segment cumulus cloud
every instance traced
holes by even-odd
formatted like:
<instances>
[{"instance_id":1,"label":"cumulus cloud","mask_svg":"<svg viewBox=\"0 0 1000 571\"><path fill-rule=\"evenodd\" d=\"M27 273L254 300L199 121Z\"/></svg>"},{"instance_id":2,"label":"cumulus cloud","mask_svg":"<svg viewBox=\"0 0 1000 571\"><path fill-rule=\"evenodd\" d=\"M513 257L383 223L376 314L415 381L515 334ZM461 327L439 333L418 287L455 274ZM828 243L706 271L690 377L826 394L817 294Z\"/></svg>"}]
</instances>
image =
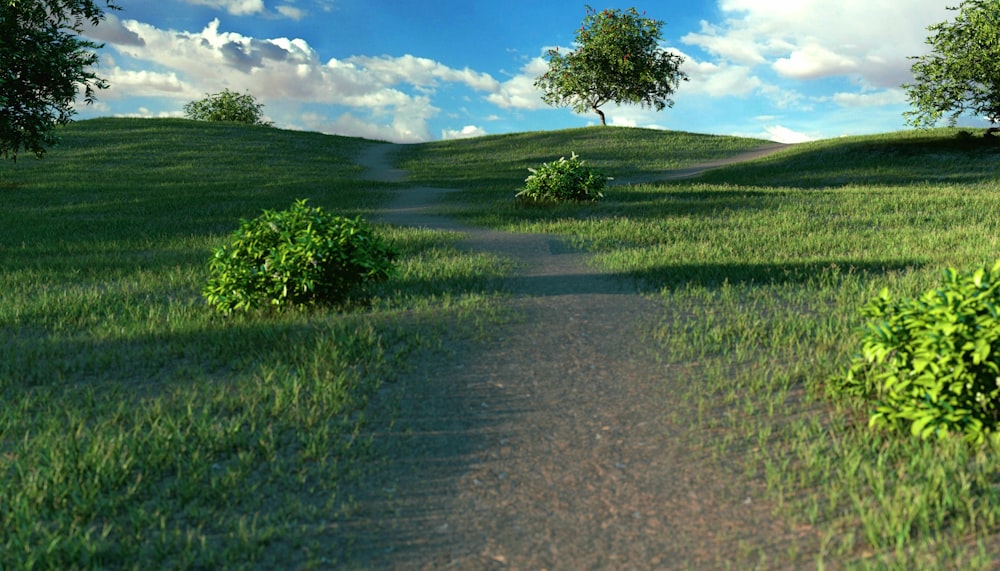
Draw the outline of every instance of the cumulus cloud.
<instances>
[{"instance_id":1,"label":"cumulus cloud","mask_svg":"<svg viewBox=\"0 0 1000 571\"><path fill-rule=\"evenodd\" d=\"M351 113L345 113L332 122L317 124L317 130L325 132L350 135L375 140L381 140L399 143L417 143L427 141L430 137L425 124L415 123L409 123L403 118L398 117L390 123L381 123L361 118Z\"/></svg>"},{"instance_id":2,"label":"cumulus cloud","mask_svg":"<svg viewBox=\"0 0 1000 571\"><path fill-rule=\"evenodd\" d=\"M782 76L798 79L811 79L848 75L857 76L872 85L883 87L897 86L908 77L911 63L905 58L926 53L927 26L951 17L945 3L938 0L898 0L883 2L864 0L841 0L835 3L824 0L719 0L719 9L724 15L723 22L715 24L702 23L700 31L682 37L683 43L699 47L715 57L741 66L770 65Z\"/></svg>"},{"instance_id":3,"label":"cumulus cloud","mask_svg":"<svg viewBox=\"0 0 1000 571\"><path fill-rule=\"evenodd\" d=\"M100 42L106 42L112 44L122 45L143 46L145 42L137 34L124 26L121 21L112 13L105 13L105 19L98 26L94 26L89 20L82 21L82 27L83 35Z\"/></svg>"},{"instance_id":4,"label":"cumulus cloud","mask_svg":"<svg viewBox=\"0 0 1000 571\"><path fill-rule=\"evenodd\" d=\"M164 73L145 70L125 70L116 66L105 76L109 84L114 86L114 90L109 90L106 95L102 93L102 99L113 99L125 96L161 96L165 94L170 94L192 98L200 95L182 82L176 73L170 72Z\"/></svg>"},{"instance_id":5,"label":"cumulus cloud","mask_svg":"<svg viewBox=\"0 0 1000 571\"><path fill-rule=\"evenodd\" d=\"M532 59L521 68L517 74L501 84L497 90L485 98L491 103L505 109L542 109L549 106L541 99L541 93L534 85L535 80L548 69L548 64L544 58L537 57Z\"/></svg>"},{"instance_id":6,"label":"cumulus cloud","mask_svg":"<svg viewBox=\"0 0 1000 571\"><path fill-rule=\"evenodd\" d=\"M725 62L700 62L684 54L685 61L681 68L689 77L689 81L682 84L677 93L711 96L715 97L732 96L741 97L749 95L760 89L764 83L755 75L750 67L735 65Z\"/></svg>"},{"instance_id":7,"label":"cumulus cloud","mask_svg":"<svg viewBox=\"0 0 1000 571\"><path fill-rule=\"evenodd\" d=\"M185 0L188 4L202 5L224 10L230 14L235 15L251 15L265 12L264 0Z\"/></svg>"},{"instance_id":8,"label":"cumulus cloud","mask_svg":"<svg viewBox=\"0 0 1000 571\"><path fill-rule=\"evenodd\" d=\"M781 143L791 144L807 142L816 140L816 138L800 132L795 131L780 125L774 125L772 126L766 126L763 138Z\"/></svg>"},{"instance_id":9,"label":"cumulus cloud","mask_svg":"<svg viewBox=\"0 0 1000 571\"><path fill-rule=\"evenodd\" d=\"M487 133L483 128L473 125L468 125L459 130L454 130L446 129L442 131L442 140L446 140L463 139L477 137L487 135Z\"/></svg>"},{"instance_id":10,"label":"cumulus cloud","mask_svg":"<svg viewBox=\"0 0 1000 571\"><path fill-rule=\"evenodd\" d=\"M291 20L299 21L303 19L306 14L304 10L288 5L280 5L274 9L281 15Z\"/></svg>"},{"instance_id":11,"label":"cumulus cloud","mask_svg":"<svg viewBox=\"0 0 1000 571\"><path fill-rule=\"evenodd\" d=\"M831 99L840 107L857 108L902 104L908 100L904 91L898 90L888 90L866 93L847 93L843 92L834 94Z\"/></svg>"},{"instance_id":12,"label":"cumulus cloud","mask_svg":"<svg viewBox=\"0 0 1000 571\"><path fill-rule=\"evenodd\" d=\"M834 75L846 75L859 70L860 64L855 58L838 54L822 46L814 44L809 44L794 50L786 57L777 59L772 66L776 72L783 76L798 79L814 79Z\"/></svg>"},{"instance_id":13,"label":"cumulus cloud","mask_svg":"<svg viewBox=\"0 0 1000 571\"><path fill-rule=\"evenodd\" d=\"M155 112L145 107L139 107L136 112L130 113L118 113L114 114L115 117L136 118L181 118L184 116L182 111L161 111Z\"/></svg>"},{"instance_id":14,"label":"cumulus cloud","mask_svg":"<svg viewBox=\"0 0 1000 571\"><path fill-rule=\"evenodd\" d=\"M488 94L501 91L501 84L489 75L466 68L455 69L430 59L406 55L399 57L361 56L323 61L315 50L303 39L277 38L260 39L223 31L219 19L214 19L198 32L167 30L132 20L120 23L123 41L108 40L108 44L142 68L162 71L131 71L115 67L109 79L111 87L105 95L110 98L139 94L171 98L178 101L222 90L249 91L264 104L278 126L301 124L301 106L316 104L354 108L334 120L321 123L324 131L361 136L373 136L398 142L412 142L432 138L426 121L440 113L429 97L440 85L457 84ZM250 9L250 4L230 2L226 6Z\"/></svg>"},{"instance_id":15,"label":"cumulus cloud","mask_svg":"<svg viewBox=\"0 0 1000 571\"><path fill-rule=\"evenodd\" d=\"M706 21L701 21L701 32L687 34L680 39L684 44L699 46L707 52L722 59L745 65L754 65L764 63L766 60L753 34L747 30L730 30L710 23Z\"/></svg>"},{"instance_id":16,"label":"cumulus cloud","mask_svg":"<svg viewBox=\"0 0 1000 571\"><path fill-rule=\"evenodd\" d=\"M406 55L401 57L380 57L358 56L350 58L348 62L366 69L368 73L378 77L379 82L389 84L403 82L422 87L435 87L440 81L464 84L473 89L484 91L493 91L499 88L499 83L488 74L475 72L468 68L457 70L430 59Z\"/></svg>"}]
</instances>

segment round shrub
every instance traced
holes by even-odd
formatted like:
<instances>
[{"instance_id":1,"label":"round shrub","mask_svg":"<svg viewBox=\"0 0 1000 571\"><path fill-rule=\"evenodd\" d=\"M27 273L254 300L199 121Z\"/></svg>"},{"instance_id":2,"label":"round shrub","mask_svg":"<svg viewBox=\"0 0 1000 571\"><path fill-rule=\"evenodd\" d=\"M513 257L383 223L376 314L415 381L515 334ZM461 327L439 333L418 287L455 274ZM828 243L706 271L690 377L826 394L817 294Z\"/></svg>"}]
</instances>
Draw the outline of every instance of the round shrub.
<instances>
[{"instance_id":1,"label":"round shrub","mask_svg":"<svg viewBox=\"0 0 1000 571\"><path fill-rule=\"evenodd\" d=\"M271 122L264 120L263 105L258 103L250 93L239 93L226 89L219 93L206 95L204 99L190 102L184 105L185 116L190 119L205 121L219 121L243 123L252 125L271 126Z\"/></svg>"},{"instance_id":2,"label":"round shrub","mask_svg":"<svg viewBox=\"0 0 1000 571\"><path fill-rule=\"evenodd\" d=\"M834 380L833 389L870 398L876 403L869 424L898 428L909 426L912 433L925 438L934 435L941 437L953 432L972 442L980 442L1000 424L1000 264L1000 260L993 267L985 266L970 273L962 273L950 268L946 271L944 285L915 299L893 299L885 289L861 310L871 320L863 339L861 353L855 356L845 376Z\"/></svg>"},{"instance_id":3,"label":"round shrub","mask_svg":"<svg viewBox=\"0 0 1000 571\"><path fill-rule=\"evenodd\" d=\"M265 210L262 215L252 220L243 220L229 242L215 251L209 265L210 279L202 292L208 303L223 313L256 308L265 305L280 307L309 304L341 304L357 288L367 282L385 279L390 275L395 252L359 218L352 219L329 214L320 208L307 206L307 200L298 200L288 210L280 211Z\"/></svg>"},{"instance_id":4,"label":"round shrub","mask_svg":"<svg viewBox=\"0 0 1000 571\"><path fill-rule=\"evenodd\" d=\"M518 199L534 202L595 201L603 197L602 190L610 179L584 165L584 162L574 152L569 160L563 157L556 161L544 164L537 169L529 168L530 174L525 180L525 187L515 195Z\"/></svg>"}]
</instances>

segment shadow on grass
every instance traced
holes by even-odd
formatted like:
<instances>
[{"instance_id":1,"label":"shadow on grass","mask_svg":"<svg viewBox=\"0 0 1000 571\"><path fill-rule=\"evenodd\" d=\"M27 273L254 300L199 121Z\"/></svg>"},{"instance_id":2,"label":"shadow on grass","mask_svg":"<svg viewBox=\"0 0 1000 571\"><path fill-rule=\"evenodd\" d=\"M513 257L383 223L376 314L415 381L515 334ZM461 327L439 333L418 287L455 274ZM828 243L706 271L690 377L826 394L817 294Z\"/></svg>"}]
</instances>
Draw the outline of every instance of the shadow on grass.
<instances>
[{"instance_id":1,"label":"shadow on grass","mask_svg":"<svg viewBox=\"0 0 1000 571\"><path fill-rule=\"evenodd\" d=\"M417 174L415 182L451 188L481 188L518 190L530 173L528 169L576 153L592 168L607 176L618 178L650 178L662 175L666 169L687 167L694 164L721 159L768 144L759 140L649 129L586 127L565 130L508 134L457 141L444 141L408 147L402 153L400 166ZM443 175L425 170L423 164L438 165Z\"/></svg>"},{"instance_id":2,"label":"shadow on grass","mask_svg":"<svg viewBox=\"0 0 1000 571\"><path fill-rule=\"evenodd\" d=\"M505 279L494 278L477 283L475 289L466 289L467 281L456 280L452 282L433 280L411 282L407 287L425 293L447 293L457 295L464 293L507 294L518 296L549 297L569 295L629 295L641 291L655 291L665 288L673 289L691 286L713 289L726 285L753 286L796 284L813 287L823 287L836 284L848 277L873 278L893 273L907 272L922 268L926 262L913 259L879 261L829 260L767 264L742 263L718 264L667 264L645 269L627 272L602 272L588 268L576 273L552 275L520 275Z\"/></svg>"},{"instance_id":3,"label":"shadow on grass","mask_svg":"<svg viewBox=\"0 0 1000 571\"><path fill-rule=\"evenodd\" d=\"M697 181L710 184L726 183L750 186L776 186L814 189L850 186L904 186L928 183L973 184L995 179L1000 162L1000 142L993 138L959 134L955 135L925 136L889 136L885 138L830 144L806 144L765 160L722 168L705 173Z\"/></svg>"},{"instance_id":4,"label":"shadow on grass","mask_svg":"<svg viewBox=\"0 0 1000 571\"><path fill-rule=\"evenodd\" d=\"M906 259L878 261L828 260L809 262L796 262L769 264L749 264L735 263L713 264L669 264L623 274L644 290L673 289L691 286L713 289L726 285L759 286L794 284L822 287L835 284L849 276L874 277L892 273L913 271L923 266L923 262Z\"/></svg>"},{"instance_id":5,"label":"shadow on grass","mask_svg":"<svg viewBox=\"0 0 1000 571\"><path fill-rule=\"evenodd\" d=\"M492 202L457 202L446 204L443 211L469 225L484 227L540 222L603 220L622 218L633 220L653 219L660 220L672 217L699 215L711 216L727 211L765 210L773 208L787 195L779 190L763 191L734 188L730 190L707 189L703 191L695 190L674 190L673 183L655 183L655 185L644 185L641 190L621 187L606 191L604 200L594 203L526 204L515 202L512 194Z\"/></svg>"},{"instance_id":6,"label":"shadow on grass","mask_svg":"<svg viewBox=\"0 0 1000 571\"><path fill-rule=\"evenodd\" d=\"M262 363L274 363L289 359L289 348L315 342L315 328L302 324L282 324L272 320L264 319L257 322L210 325L182 332L170 331L114 336L86 331L53 333L32 327L19 328L14 337L0 344L0 349L15 357L4 365L8 384L3 388L26 389L35 386L53 385L101 390L122 389L129 393L150 396L175 386L252 375Z\"/></svg>"}]
</instances>

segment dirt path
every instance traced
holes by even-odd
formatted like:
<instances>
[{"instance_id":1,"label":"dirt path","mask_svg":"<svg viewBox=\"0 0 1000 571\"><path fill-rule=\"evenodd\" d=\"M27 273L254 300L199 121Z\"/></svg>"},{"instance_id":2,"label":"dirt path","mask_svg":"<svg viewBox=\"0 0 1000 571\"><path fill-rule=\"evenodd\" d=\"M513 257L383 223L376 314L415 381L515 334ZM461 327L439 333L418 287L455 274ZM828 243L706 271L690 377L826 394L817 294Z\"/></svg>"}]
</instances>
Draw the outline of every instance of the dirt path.
<instances>
[{"instance_id":1,"label":"dirt path","mask_svg":"<svg viewBox=\"0 0 1000 571\"><path fill-rule=\"evenodd\" d=\"M433 203L448 189L415 188L402 191L383 217L390 223L464 231L464 247L494 252L520 260L524 268L512 282L513 309L523 318L499 331L492 343L456 346L453 357L419 362L403 380L400 423L407 431L379 444L391 453L374 494L364 500L359 515L337 533L352 566L369 569L651 569L780 568L793 534L772 517L758 484L719 469L685 441L688 419L671 406L671 388L697 381L697 368L666 367L644 349L643 333L660 310L656 302L637 294L630 286L587 267L583 255L572 253L552 237L468 228L433 213ZM375 145L362 158L373 180L401 181L404 173L390 168L394 145ZM693 177L693 168L672 175ZM759 555L770 556L762 566Z\"/></svg>"}]
</instances>

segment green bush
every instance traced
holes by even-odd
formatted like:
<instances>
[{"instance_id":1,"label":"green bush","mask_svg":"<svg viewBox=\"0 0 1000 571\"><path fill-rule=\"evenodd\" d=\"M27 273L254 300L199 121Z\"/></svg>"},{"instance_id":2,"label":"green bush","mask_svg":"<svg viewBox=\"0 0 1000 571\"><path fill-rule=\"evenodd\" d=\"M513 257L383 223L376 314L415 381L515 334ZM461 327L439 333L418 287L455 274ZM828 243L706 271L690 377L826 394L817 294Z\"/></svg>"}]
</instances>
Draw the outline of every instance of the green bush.
<instances>
[{"instance_id":1,"label":"green bush","mask_svg":"<svg viewBox=\"0 0 1000 571\"><path fill-rule=\"evenodd\" d=\"M265 126L272 125L263 119L263 105L258 103L251 94L247 93L242 94L226 89L218 94L206 94L206 98L188 103L184 105L185 116L189 119L207 121L225 121Z\"/></svg>"},{"instance_id":2,"label":"green bush","mask_svg":"<svg viewBox=\"0 0 1000 571\"><path fill-rule=\"evenodd\" d=\"M381 280L390 276L395 252L359 218L352 219L331 215L320 208L307 206L306 200L298 200L290 209L283 211L265 210L261 216L249 221L243 220L229 243L216 250L209 264L210 277L203 293L208 303L223 313L256 308L266 304L278 307L308 304L341 304L358 287L369 281Z\"/></svg>"},{"instance_id":3,"label":"green bush","mask_svg":"<svg viewBox=\"0 0 1000 571\"><path fill-rule=\"evenodd\" d=\"M585 166L583 161L574 152L570 159L561 158L557 161L545 163L538 169L528 168L532 174L525 179L525 188L518 192L516 197L534 202L595 201L603 197L602 191L609 178Z\"/></svg>"},{"instance_id":4,"label":"green bush","mask_svg":"<svg viewBox=\"0 0 1000 571\"><path fill-rule=\"evenodd\" d=\"M871 319L863 340L861 353L855 357L845 376L833 381L834 390L872 398L876 403L869 424L899 429L908 425L913 434L926 438L932 435L942 437L952 432L961 433L967 441L980 442L995 429L1000 418L1000 307L1000 264L999 260L992 268L985 266L967 275L950 268L945 272L945 284L915 299L892 299L886 289L862 309L862 314Z\"/></svg>"}]
</instances>

